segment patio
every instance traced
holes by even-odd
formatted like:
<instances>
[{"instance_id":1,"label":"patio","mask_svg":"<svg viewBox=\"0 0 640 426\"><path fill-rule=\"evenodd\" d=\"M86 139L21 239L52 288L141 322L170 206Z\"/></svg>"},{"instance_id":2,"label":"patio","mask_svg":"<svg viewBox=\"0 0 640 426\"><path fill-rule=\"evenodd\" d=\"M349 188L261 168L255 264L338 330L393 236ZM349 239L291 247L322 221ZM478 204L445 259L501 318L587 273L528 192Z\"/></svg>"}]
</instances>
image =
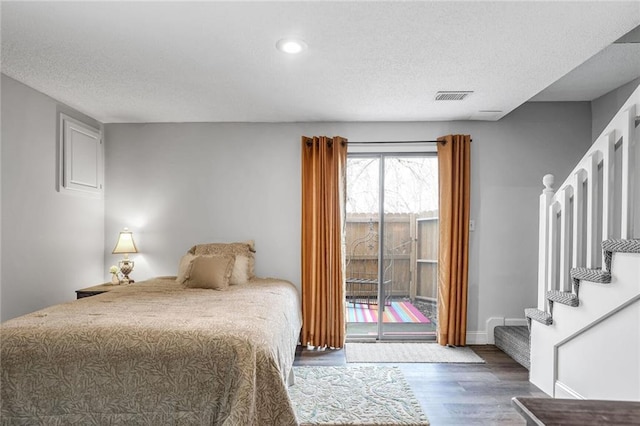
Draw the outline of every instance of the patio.
<instances>
[{"instance_id":1,"label":"patio","mask_svg":"<svg viewBox=\"0 0 640 426\"><path fill-rule=\"evenodd\" d=\"M436 247L438 223L436 212L426 212L418 214L385 214L385 248L382 254L382 267L380 271L378 230L380 225L376 214L348 214L346 222L346 317L349 335L376 335L378 316L378 286L382 283L383 322L383 332L398 335L422 335L436 332L437 321L436 298L437 262ZM381 272L384 279L377 280Z\"/></svg>"}]
</instances>

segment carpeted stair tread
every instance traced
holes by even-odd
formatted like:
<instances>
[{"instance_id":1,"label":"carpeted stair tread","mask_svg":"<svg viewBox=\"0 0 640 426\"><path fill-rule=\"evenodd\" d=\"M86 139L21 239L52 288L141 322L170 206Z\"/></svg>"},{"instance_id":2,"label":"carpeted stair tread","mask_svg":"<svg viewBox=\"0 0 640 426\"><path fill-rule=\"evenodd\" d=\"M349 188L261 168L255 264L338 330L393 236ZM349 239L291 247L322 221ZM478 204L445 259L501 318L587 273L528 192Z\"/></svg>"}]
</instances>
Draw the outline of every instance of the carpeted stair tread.
<instances>
[{"instance_id":1,"label":"carpeted stair tread","mask_svg":"<svg viewBox=\"0 0 640 426\"><path fill-rule=\"evenodd\" d=\"M640 253L640 239L609 239L602 242L603 253L604 257L604 265L606 271L611 271L611 267L612 257L614 252L621 253Z\"/></svg>"},{"instance_id":2,"label":"carpeted stair tread","mask_svg":"<svg viewBox=\"0 0 640 426\"><path fill-rule=\"evenodd\" d=\"M570 272L571 277L575 280L584 280L596 283L601 283L605 284L611 282L611 273L607 271L600 269L594 269L581 267L579 268L572 268Z\"/></svg>"},{"instance_id":3,"label":"carpeted stair tread","mask_svg":"<svg viewBox=\"0 0 640 426\"><path fill-rule=\"evenodd\" d=\"M527 326L498 326L494 328L494 337L496 346L524 367L530 370L530 340L529 331Z\"/></svg>"},{"instance_id":4,"label":"carpeted stair tread","mask_svg":"<svg viewBox=\"0 0 640 426\"><path fill-rule=\"evenodd\" d=\"M640 239L609 239L602 242L602 247L604 251L612 252L627 253L640 253Z\"/></svg>"},{"instance_id":5,"label":"carpeted stair tread","mask_svg":"<svg viewBox=\"0 0 640 426\"><path fill-rule=\"evenodd\" d=\"M548 291L546 294L547 299L552 302L556 302L573 307L577 307L579 304L579 300L577 295L571 292L565 292L559 291L553 290L555 291Z\"/></svg>"},{"instance_id":6,"label":"carpeted stair tread","mask_svg":"<svg viewBox=\"0 0 640 426\"><path fill-rule=\"evenodd\" d=\"M553 312L553 303L556 302L575 307L579 306L579 299L578 295L580 286L582 280L596 283L607 284L611 283L612 278L611 271L613 253L640 253L640 239L608 239L602 242L603 257L604 269L600 268L592 268L580 267L571 269L570 273L573 283L573 288L575 293L556 291L548 291L546 295L549 305L550 312ZM552 314L544 312L534 308L525 309L525 316L528 320L529 327L532 319L546 325L553 324L553 319Z\"/></svg>"},{"instance_id":7,"label":"carpeted stair tread","mask_svg":"<svg viewBox=\"0 0 640 426\"><path fill-rule=\"evenodd\" d=\"M541 323L545 325L551 325L553 322L552 316L548 313L540 310L536 308L526 308L525 311L525 317L536 321Z\"/></svg>"}]
</instances>

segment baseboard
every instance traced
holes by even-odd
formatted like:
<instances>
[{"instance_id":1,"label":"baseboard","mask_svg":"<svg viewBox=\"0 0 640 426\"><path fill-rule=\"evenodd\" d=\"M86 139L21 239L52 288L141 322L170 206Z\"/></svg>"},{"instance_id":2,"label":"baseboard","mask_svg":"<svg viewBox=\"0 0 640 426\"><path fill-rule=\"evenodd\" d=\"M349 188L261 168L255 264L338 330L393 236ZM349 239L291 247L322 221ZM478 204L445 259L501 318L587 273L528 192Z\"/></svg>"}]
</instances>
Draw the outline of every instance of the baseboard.
<instances>
[{"instance_id":1,"label":"baseboard","mask_svg":"<svg viewBox=\"0 0 640 426\"><path fill-rule=\"evenodd\" d=\"M575 391L565 384L557 380L556 380L554 388L554 398L575 399L579 399L583 400L587 398L585 398L577 392Z\"/></svg>"},{"instance_id":2,"label":"baseboard","mask_svg":"<svg viewBox=\"0 0 640 426\"><path fill-rule=\"evenodd\" d=\"M509 326L527 326L527 321L523 318L490 317L486 322L486 331L467 331L466 338L466 344L471 345L478 345L495 344L494 333L495 327L504 325Z\"/></svg>"},{"instance_id":3,"label":"baseboard","mask_svg":"<svg viewBox=\"0 0 640 426\"><path fill-rule=\"evenodd\" d=\"M467 331L466 336L466 344L469 345L486 345L487 343L487 334L486 332L476 331Z\"/></svg>"},{"instance_id":4,"label":"baseboard","mask_svg":"<svg viewBox=\"0 0 640 426\"><path fill-rule=\"evenodd\" d=\"M505 318L505 322L504 325L507 326L528 326L526 318Z\"/></svg>"},{"instance_id":5,"label":"baseboard","mask_svg":"<svg viewBox=\"0 0 640 426\"><path fill-rule=\"evenodd\" d=\"M486 320L486 330L485 334L486 336L487 344L495 344L494 331L495 327L504 325L505 321L504 317L492 317Z\"/></svg>"},{"instance_id":6,"label":"baseboard","mask_svg":"<svg viewBox=\"0 0 640 426\"><path fill-rule=\"evenodd\" d=\"M486 322L486 327L485 338L486 340L484 344L495 344L494 331L495 327L500 326L526 326L528 321L524 318L514 318L494 317L490 317Z\"/></svg>"}]
</instances>

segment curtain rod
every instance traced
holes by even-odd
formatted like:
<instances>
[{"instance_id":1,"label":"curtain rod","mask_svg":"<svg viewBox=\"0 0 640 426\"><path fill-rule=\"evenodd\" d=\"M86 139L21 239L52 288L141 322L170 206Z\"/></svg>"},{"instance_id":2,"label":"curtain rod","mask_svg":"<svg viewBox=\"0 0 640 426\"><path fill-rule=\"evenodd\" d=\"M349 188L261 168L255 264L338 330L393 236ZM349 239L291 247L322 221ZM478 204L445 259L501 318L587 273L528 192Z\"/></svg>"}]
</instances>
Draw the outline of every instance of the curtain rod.
<instances>
[{"instance_id":1,"label":"curtain rod","mask_svg":"<svg viewBox=\"0 0 640 426\"><path fill-rule=\"evenodd\" d=\"M414 144L437 143L441 143L445 144L447 141L427 140L423 140L421 141L369 141L371 142L363 141L348 141L347 144L350 145L358 145L363 144L361 145L382 144ZM312 145L312 140L310 137L306 142L307 147ZM328 143L332 143L331 139ZM470 142L474 141L471 138ZM342 143L344 144L344 140Z\"/></svg>"},{"instance_id":2,"label":"curtain rod","mask_svg":"<svg viewBox=\"0 0 640 426\"><path fill-rule=\"evenodd\" d=\"M363 141L348 141L349 146L350 145L355 144L407 144L428 143L436 143L439 141L435 140L425 140L421 141L369 141L371 142Z\"/></svg>"},{"instance_id":3,"label":"curtain rod","mask_svg":"<svg viewBox=\"0 0 640 426\"><path fill-rule=\"evenodd\" d=\"M439 142L444 143L447 141L427 140L424 140L420 141L373 141L369 142L363 141L348 141L349 146L350 145L359 144L410 144L433 143L437 143Z\"/></svg>"}]
</instances>

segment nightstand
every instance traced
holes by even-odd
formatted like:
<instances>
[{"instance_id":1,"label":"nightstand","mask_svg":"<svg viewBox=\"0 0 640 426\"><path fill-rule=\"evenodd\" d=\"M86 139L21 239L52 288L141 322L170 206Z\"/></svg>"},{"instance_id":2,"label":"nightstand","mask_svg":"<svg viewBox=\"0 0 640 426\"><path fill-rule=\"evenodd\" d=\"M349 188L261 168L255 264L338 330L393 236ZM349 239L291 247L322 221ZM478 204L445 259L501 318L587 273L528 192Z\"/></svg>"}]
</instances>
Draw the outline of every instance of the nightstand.
<instances>
[{"instance_id":1,"label":"nightstand","mask_svg":"<svg viewBox=\"0 0 640 426\"><path fill-rule=\"evenodd\" d=\"M115 288L120 286L109 283L102 284L77 290L76 289L77 299L92 296L107 292Z\"/></svg>"}]
</instances>

